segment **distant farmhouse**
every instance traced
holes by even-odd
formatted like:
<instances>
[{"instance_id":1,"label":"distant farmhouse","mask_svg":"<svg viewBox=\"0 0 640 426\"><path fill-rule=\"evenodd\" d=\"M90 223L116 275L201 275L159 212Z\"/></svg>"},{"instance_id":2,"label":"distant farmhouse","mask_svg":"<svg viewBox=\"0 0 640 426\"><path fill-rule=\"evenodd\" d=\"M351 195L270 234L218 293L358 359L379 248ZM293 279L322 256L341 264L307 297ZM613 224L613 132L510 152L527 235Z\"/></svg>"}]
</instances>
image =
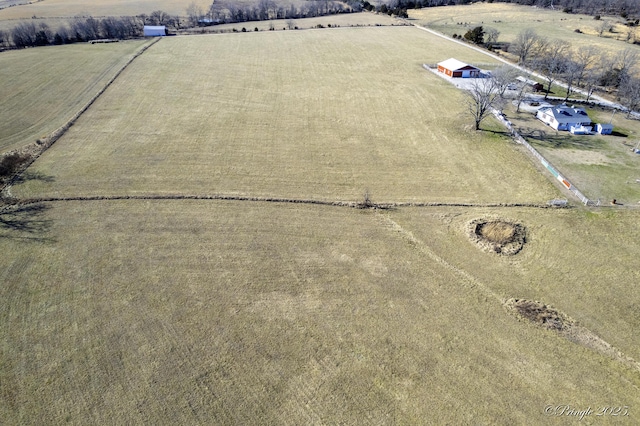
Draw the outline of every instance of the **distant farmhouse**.
<instances>
[{"instance_id":1,"label":"distant farmhouse","mask_svg":"<svg viewBox=\"0 0 640 426\"><path fill-rule=\"evenodd\" d=\"M555 106L543 107L538 110L536 114L537 118L556 130L569 131L574 134L587 134L592 132L591 121L584 108L573 106L568 106L565 104Z\"/></svg>"},{"instance_id":2,"label":"distant farmhouse","mask_svg":"<svg viewBox=\"0 0 640 426\"><path fill-rule=\"evenodd\" d=\"M455 78L477 78L481 76L481 70L475 67L462 62L453 58L451 58L437 64L437 68L438 72L442 73L450 77Z\"/></svg>"},{"instance_id":3,"label":"distant farmhouse","mask_svg":"<svg viewBox=\"0 0 640 426\"><path fill-rule=\"evenodd\" d=\"M165 26L151 26L145 25L143 29L143 35L146 37L150 37L165 36L167 35L166 28Z\"/></svg>"}]
</instances>

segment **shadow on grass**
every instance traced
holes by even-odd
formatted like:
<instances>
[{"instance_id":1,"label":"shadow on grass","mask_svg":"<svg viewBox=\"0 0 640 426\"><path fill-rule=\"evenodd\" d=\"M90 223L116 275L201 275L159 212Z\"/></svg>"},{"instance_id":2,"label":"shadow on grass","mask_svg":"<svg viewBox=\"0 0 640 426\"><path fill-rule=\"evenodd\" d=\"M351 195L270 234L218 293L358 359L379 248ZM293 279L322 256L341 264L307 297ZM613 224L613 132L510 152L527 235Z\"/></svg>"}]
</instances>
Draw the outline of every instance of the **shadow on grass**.
<instances>
[{"instance_id":1,"label":"shadow on grass","mask_svg":"<svg viewBox=\"0 0 640 426\"><path fill-rule=\"evenodd\" d=\"M52 238L44 236L49 230L53 221L49 219L43 219L42 215L50 208L43 204L34 204L25 206L11 207L0 211L0 238L5 238L19 240L27 240L37 242L56 242Z\"/></svg>"},{"instance_id":2,"label":"shadow on grass","mask_svg":"<svg viewBox=\"0 0 640 426\"><path fill-rule=\"evenodd\" d=\"M518 132L532 144L545 148L587 150L601 150L606 148L606 142L594 135L573 135L568 132L562 131L556 132L554 129L544 130L528 127L518 127Z\"/></svg>"},{"instance_id":3,"label":"shadow on grass","mask_svg":"<svg viewBox=\"0 0 640 426\"><path fill-rule=\"evenodd\" d=\"M55 178L52 176L46 175L40 172L32 172L28 170L17 176L13 183L18 184L24 183L28 181L36 180L48 183L51 183L55 181Z\"/></svg>"},{"instance_id":4,"label":"shadow on grass","mask_svg":"<svg viewBox=\"0 0 640 426\"><path fill-rule=\"evenodd\" d=\"M611 134L613 136L627 138L628 136L627 134L619 132L614 130Z\"/></svg>"}]
</instances>

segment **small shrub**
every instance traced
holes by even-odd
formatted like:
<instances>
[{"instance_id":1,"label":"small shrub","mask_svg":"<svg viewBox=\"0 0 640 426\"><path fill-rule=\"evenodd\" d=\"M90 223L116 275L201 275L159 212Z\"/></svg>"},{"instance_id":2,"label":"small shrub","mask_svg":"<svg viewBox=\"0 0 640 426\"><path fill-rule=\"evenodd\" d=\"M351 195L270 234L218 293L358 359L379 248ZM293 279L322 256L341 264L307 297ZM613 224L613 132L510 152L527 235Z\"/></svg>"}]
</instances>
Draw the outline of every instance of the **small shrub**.
<instances>
[{"instance_id":1,"label":"small shrub","mask_svg":"<svg viewBox=\"0 0 640 426\"><path fill-rule=\"evenodd\" d=\"M19 168L28 158L26 155L22 155L17 153L13 153L5 156L0 161L0 177L8 177L15 173Z\"/></svg>"},{"instance_id":2,"label":"small shrub","mask_svg":"<svg viewBox=\"0 0 640 426\"><path fill-rule=\"evenodd\" d=\"M595 15L594 18L594 20L599 20L601 19L601 15Z\"/></svg>"},{"instance_id":3,"label":"small shrub","mask_svg":"<svg viewBox=\"0 0 640 426\"><path fill-rule=\"evenodd\" d=\"M575 29L574 32L577 33L581 33L583 32L579 29Z\"/></svg>"},{"instance_id":4,"label":"small shrub","mask_svg":"<svg viewBox=\"0 0 640 426\"><path fill-rule=\"evenodd\" d=\"M254 32L258 32L259 31L258 27L255 27L254 30Z\"/></svg>"},{"instance_id":5,"label":"small shrub","mask_svg":"<svg viewBox=\"0 0 640 426\"><path fill-rule=\"evenodd\" d=\"M247 31L245 27L243 27L241 31L244 32L246 32Z\"/></svg>"}]
</instances>

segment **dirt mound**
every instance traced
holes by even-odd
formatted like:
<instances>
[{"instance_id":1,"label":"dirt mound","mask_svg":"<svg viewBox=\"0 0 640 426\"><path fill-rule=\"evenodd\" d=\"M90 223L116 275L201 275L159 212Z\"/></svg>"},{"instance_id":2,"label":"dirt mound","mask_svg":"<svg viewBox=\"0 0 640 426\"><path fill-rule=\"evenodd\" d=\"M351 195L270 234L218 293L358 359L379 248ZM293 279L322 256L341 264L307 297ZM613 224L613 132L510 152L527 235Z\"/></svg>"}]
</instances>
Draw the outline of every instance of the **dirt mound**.
<instances>
[{"instance_id":1,"label":"dirt mound","mask_svg":"<svg viewBox=\"0 0 640 426\"><path fill-rule=\"evenodd\" d=\"M504 255L515 255L522 249L526 241L526 230L523 225L516 223L499 219L476 219L468 224L467 230L470 239L484 250Z\"/></svg>"},{"instance_id":2,"label":"dirt mound","mask_svg":"<svg viewBox=\"0 0 640 426\"><path fill-rule=\"evenodd\" d=\"M506 302L507 307L513 310L520 316L544 328L552 330L566 332L573 326L575 322L563 313L550 306L537 301L533 301L524 299L511 299Z\"/></svg>"}]
</instances>

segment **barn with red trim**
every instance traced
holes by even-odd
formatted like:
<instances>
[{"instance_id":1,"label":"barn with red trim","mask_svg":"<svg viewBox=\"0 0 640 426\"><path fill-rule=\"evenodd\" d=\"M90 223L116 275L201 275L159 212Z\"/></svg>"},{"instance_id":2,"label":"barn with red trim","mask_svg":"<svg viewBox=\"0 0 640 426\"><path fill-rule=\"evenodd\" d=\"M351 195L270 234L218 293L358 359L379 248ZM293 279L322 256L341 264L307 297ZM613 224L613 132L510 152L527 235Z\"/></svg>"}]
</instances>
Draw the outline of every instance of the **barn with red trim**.
<instances>
[{"instance_id":1,"label":"barn with red trim","mask_svg":"<svg viewBox=\"0 0 640 426\"><path fill-rule=\"evenodd\" d=\"M481 70L471 65L462 62L453 58L451 58L437 64L437 70L442 73L450 77L455 78L476 78L480 77Z\"/></svg>"}]
</instances>

